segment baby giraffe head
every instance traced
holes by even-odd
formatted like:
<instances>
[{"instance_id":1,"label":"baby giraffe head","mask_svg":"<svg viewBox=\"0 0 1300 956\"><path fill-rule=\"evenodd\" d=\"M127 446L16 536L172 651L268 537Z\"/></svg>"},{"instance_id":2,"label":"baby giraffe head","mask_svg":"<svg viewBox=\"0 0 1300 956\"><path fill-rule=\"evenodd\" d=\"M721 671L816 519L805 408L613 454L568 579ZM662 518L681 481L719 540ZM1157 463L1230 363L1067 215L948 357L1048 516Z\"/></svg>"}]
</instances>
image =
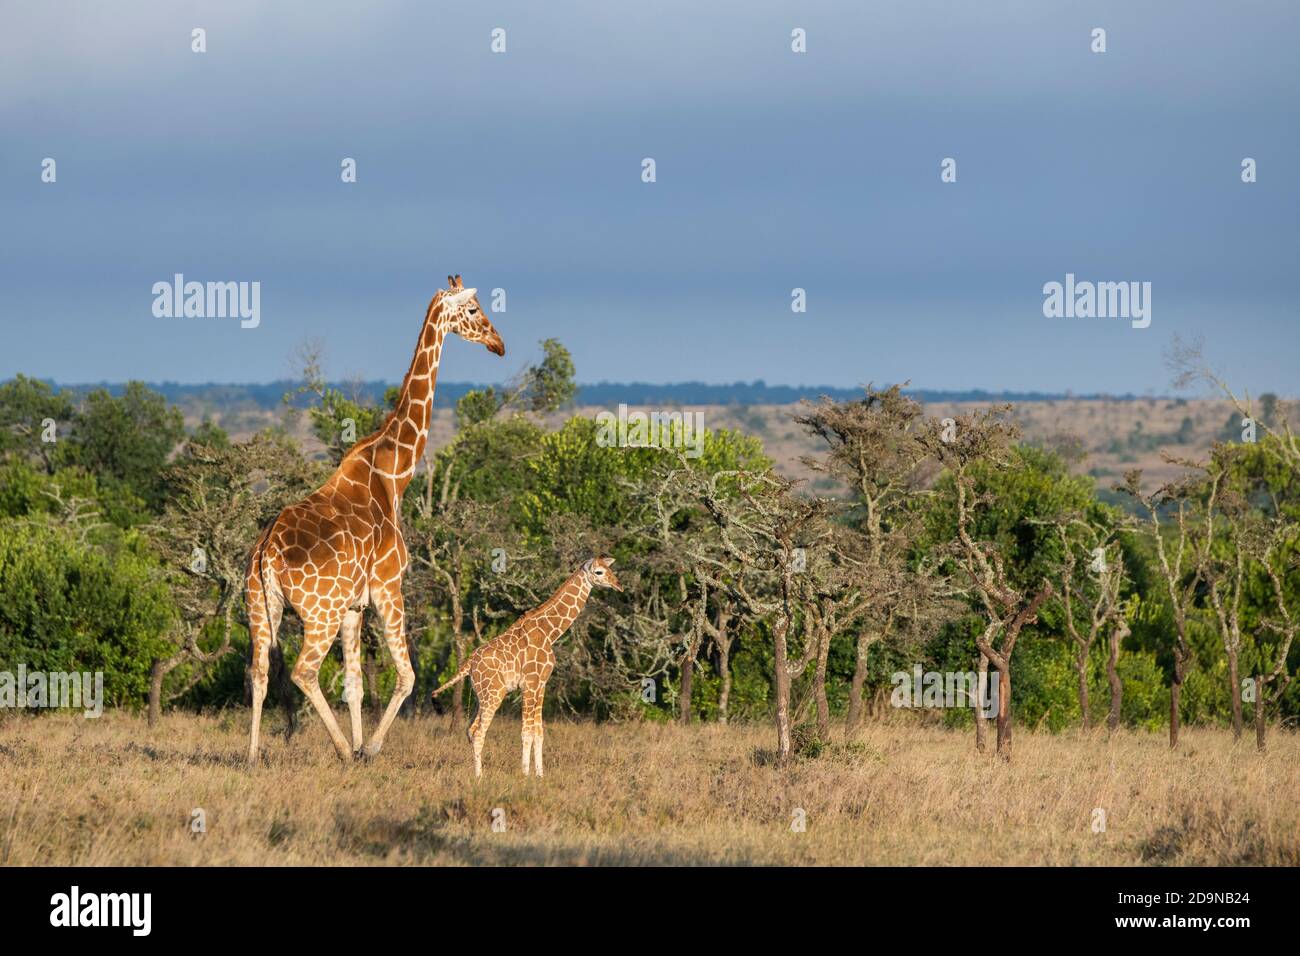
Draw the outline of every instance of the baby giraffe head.
<instances>
[{"instance_id":1,"label":"baby giraffe head","mask_svg":"<svg viewBox=\"0 0 1300 956\"><path fill-rule=\"evenodd\" d=\"M460 275L448 276L448 288L439 292L438 297L441 303L441 320L443 327L469 341L483 344L496 355L503 356L505 350L503 340L487 317L477 298L475 288L464 288Z\"/></svg>"},{"instance_id":2,"label":"baby giraffe head","mask_svg":"<svg viewBox=\"0 0 1300 956\"><path fill-rule=\"evenodd\" d=\"M594 587L607 587L622 592L623 588L612 571L611 567L614 562L613 557L595 557L583 563L581 570L590 584Z\"/></svg>"}]
</instances>

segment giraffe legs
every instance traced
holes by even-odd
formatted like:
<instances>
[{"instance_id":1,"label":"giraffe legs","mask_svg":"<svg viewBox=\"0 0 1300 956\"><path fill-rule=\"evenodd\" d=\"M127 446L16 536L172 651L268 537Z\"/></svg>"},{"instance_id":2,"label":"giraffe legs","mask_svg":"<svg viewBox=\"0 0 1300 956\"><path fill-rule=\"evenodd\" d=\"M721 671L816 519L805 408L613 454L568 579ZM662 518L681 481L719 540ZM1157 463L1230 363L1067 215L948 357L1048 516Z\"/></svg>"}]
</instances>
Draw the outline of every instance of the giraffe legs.
<instances>
[{"instance_id":1,"label":"giraffe legs","mask_svg":"<svg viewBox=\"0 0 1300 956\"><path fill-rule=\"evenodd\" d=\"M249 764L256 764L259 751L261 717L268 684L269 666L269 652L279 628L283 609L283 601L278 595L268 599L264 594L264 585L259 577L250 577L248 592L248 612L252 649L250 673L252 692L252 718L249 754Z\"/></svg>"},{"instance_id":2,"label":"giraffe legs","mask_svg":"<svg viewBox=\"0 0 1300 956\"><path fill-rule=\"evenodd\" d=\"M539 777L544 776L543 759L543 746L544 732L542 711L543 713L544 685L538 688L536 701L535 720L533 735L535 774Z\"/></svg>"},{"instance_id":3,"label":"giraffe legs","mask_svg":"<svg viewBox=\"0 0 1300 956\"><path fill-rule=\"evenodd\" d=\"M377 729L368 744L363 747L362 754L367 758L376 756L380 752L386 735L401 706L412 691L415 681L414 669L411 664L405 636L403 601L399 583L394 585L372 586L372 600L384 621L385 627L385 642L396 666L397 680L393 695Z\"/></svg>"},{"instance_id":4,"label":"giraffe legs","mask_svg":"<svg viewBox=\"0 0 1300 956\"><path fill-rule=\"evenodd\" d=\"M303 644L292 674L293 682L306 694L324 723L334 745L341 758L350 759L352 755L351 750L339 727L332 709L319 687L318 675L321 662L328 651L340 621L336 618L331 620L316 619L304 622Z\"/></svg>"},{"instance_id":5,"label":"giraffe legs","mask_svg":"<svg viewBox=\"0 0 1300 956\"><path fill-rule=\"evenodd\" d=\"M530 774L530 756L535 754L536 776L543 776L542 745L543 732L541 713L544 687L533 688L525 687L523 693L522 734L522 769L525 776Z\"/></svg>"},{"instance_id":6,"label":"giraffe legs","mask_svg":"<svg viewBox=\"0 0 1300 956\"><path fill-rule=\"evenodd\" d=\"M485 688L480 695L479 687L475 687L478 704L477 712L466 733L472 746L476 778L482 776L482 753L488 729L504 695L494 689Z\"/></svg>"},{"instance_id":7,"label":"giraffe legs","mask_svg":"<svg viewBox=\"0 0 1300 956\"><path fill-rule=\"evenodd\" d=\"M349 609L345 614L340 631L344 662L344 689L350 715L351 727L352 748L354 755L361 749L363 742L362 711L363 685L361 675L361 630L363 615L362 611Z\"/></svg>"}]
</instances>

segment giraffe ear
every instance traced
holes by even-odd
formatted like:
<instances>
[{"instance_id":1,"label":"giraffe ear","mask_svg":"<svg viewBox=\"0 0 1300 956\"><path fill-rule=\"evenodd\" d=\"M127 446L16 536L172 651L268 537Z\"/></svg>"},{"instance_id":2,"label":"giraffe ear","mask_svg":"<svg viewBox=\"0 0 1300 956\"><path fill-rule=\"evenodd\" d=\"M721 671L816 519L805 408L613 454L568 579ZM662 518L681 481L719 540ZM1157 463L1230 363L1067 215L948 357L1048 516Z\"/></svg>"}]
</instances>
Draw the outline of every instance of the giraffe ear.
<instances>
[{"instance_id":1,"label":"giraffe ear","mask_svg":"<svg viewBox=\"0 0 1300 956\"><path fill-rule=\"evenodd\" d=\"M614 557L607 556L601 559L606 567L612 567L615 562Z\"/></svg>"}]
</instances>

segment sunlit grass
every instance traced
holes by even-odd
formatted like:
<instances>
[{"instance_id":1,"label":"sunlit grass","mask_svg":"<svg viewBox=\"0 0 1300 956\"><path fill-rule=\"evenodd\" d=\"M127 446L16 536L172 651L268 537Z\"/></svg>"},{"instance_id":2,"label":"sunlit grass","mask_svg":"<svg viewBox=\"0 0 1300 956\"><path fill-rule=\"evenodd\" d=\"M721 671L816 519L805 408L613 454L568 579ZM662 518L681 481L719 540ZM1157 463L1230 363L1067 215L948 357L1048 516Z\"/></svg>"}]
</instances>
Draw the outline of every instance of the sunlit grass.
<instances>
[{"instance_id":1,"label":"sunlit grass","mask_svg":"<svg viewBox=\"0 0 1300 956\"><path fill-rule=\"evenodd\" d=\"M399 721L373 764L342 765L314 720L292 739L271 733L261 767L246 769L248 713L235 710L219 716L168 715L152 732L138 717L109 713L97 721L59 715L0 719L0 862L7 864L727 864L1300 864L1300 737L1274 729L1266 755L1222 730L1186 729L1181 750L1170 753L1161 734L1037 734L1018 730L1011 765L974 753L972 735L907 722L875 724L781 770L768 759L774 735L768 725L575 724L555 719L547 725L545 779L520 776L518 723L501 717L491 728L481 782L471 777L468 744L441 716ZM207 833L191 832L196 809L203 811ZM799 809L807 830L791 830ZM506 829L492 829L495 810Z\"/></svg>"}]
</instances>

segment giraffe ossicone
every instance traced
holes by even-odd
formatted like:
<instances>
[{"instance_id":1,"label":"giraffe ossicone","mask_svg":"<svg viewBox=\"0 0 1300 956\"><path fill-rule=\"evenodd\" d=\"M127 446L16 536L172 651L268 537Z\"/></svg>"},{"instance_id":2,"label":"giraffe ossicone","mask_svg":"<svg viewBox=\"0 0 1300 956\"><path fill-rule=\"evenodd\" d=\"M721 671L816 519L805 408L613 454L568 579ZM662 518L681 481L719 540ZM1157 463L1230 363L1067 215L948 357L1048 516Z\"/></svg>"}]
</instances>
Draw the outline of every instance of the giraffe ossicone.
<instances>
[{"instance_id":1,"label":"giraffe ossicone","mask_svg":"<svg viewBox=\"0 0 1300 956\"><path fill-rule=\"evenodd\" d=\"M341 757L377 755L396 714L415 684L407 646L401 581L409 560L400 529L401 498L426 447L442 344L450 332L504 356L504 344L476 297L457 275L448 277L448 288L437 292L428 306L416 350L393 409L378 430L350 448L329 480L305 499L284 509L259 537L249 558L246 576L246 601L252 646L251 675L253 705L249 763L258 758L261 715L267 687L270 646L275 642L285 606L292 608L302 620L304 635L292 678L313 704ZM372 605L384 623L384 640L397 668L397 685L373 737L363 746L361 716L361 632L363 609ZM318 682L319 668L337 633L342 642L352 740L350 747Z\"/></svg>"},{"instance_id":2,"label":"giraffe ossicone","mask_svg":"<svg viewBox=\"0 0 1300 956\"><path fill-rule=\"evenodd\" d=\"M475 776L482 775L482 752L488 728L505 695L516 688L521 689L523 697L522 745L522 767L524 775L530 774L530 755L535 755L535 774L543 776L543 725L542 714L545 685L555 666L554 644L568 629L584 607L593 587L605 587L623 591L612 569L613 557L595 557L583 563L552 596L536 608L527 612L501 634L473 652L450 680L431 693L436 697L468 676L477 698L478 710L467 731L472 748Z\"/></svg>"}]
</instances>

